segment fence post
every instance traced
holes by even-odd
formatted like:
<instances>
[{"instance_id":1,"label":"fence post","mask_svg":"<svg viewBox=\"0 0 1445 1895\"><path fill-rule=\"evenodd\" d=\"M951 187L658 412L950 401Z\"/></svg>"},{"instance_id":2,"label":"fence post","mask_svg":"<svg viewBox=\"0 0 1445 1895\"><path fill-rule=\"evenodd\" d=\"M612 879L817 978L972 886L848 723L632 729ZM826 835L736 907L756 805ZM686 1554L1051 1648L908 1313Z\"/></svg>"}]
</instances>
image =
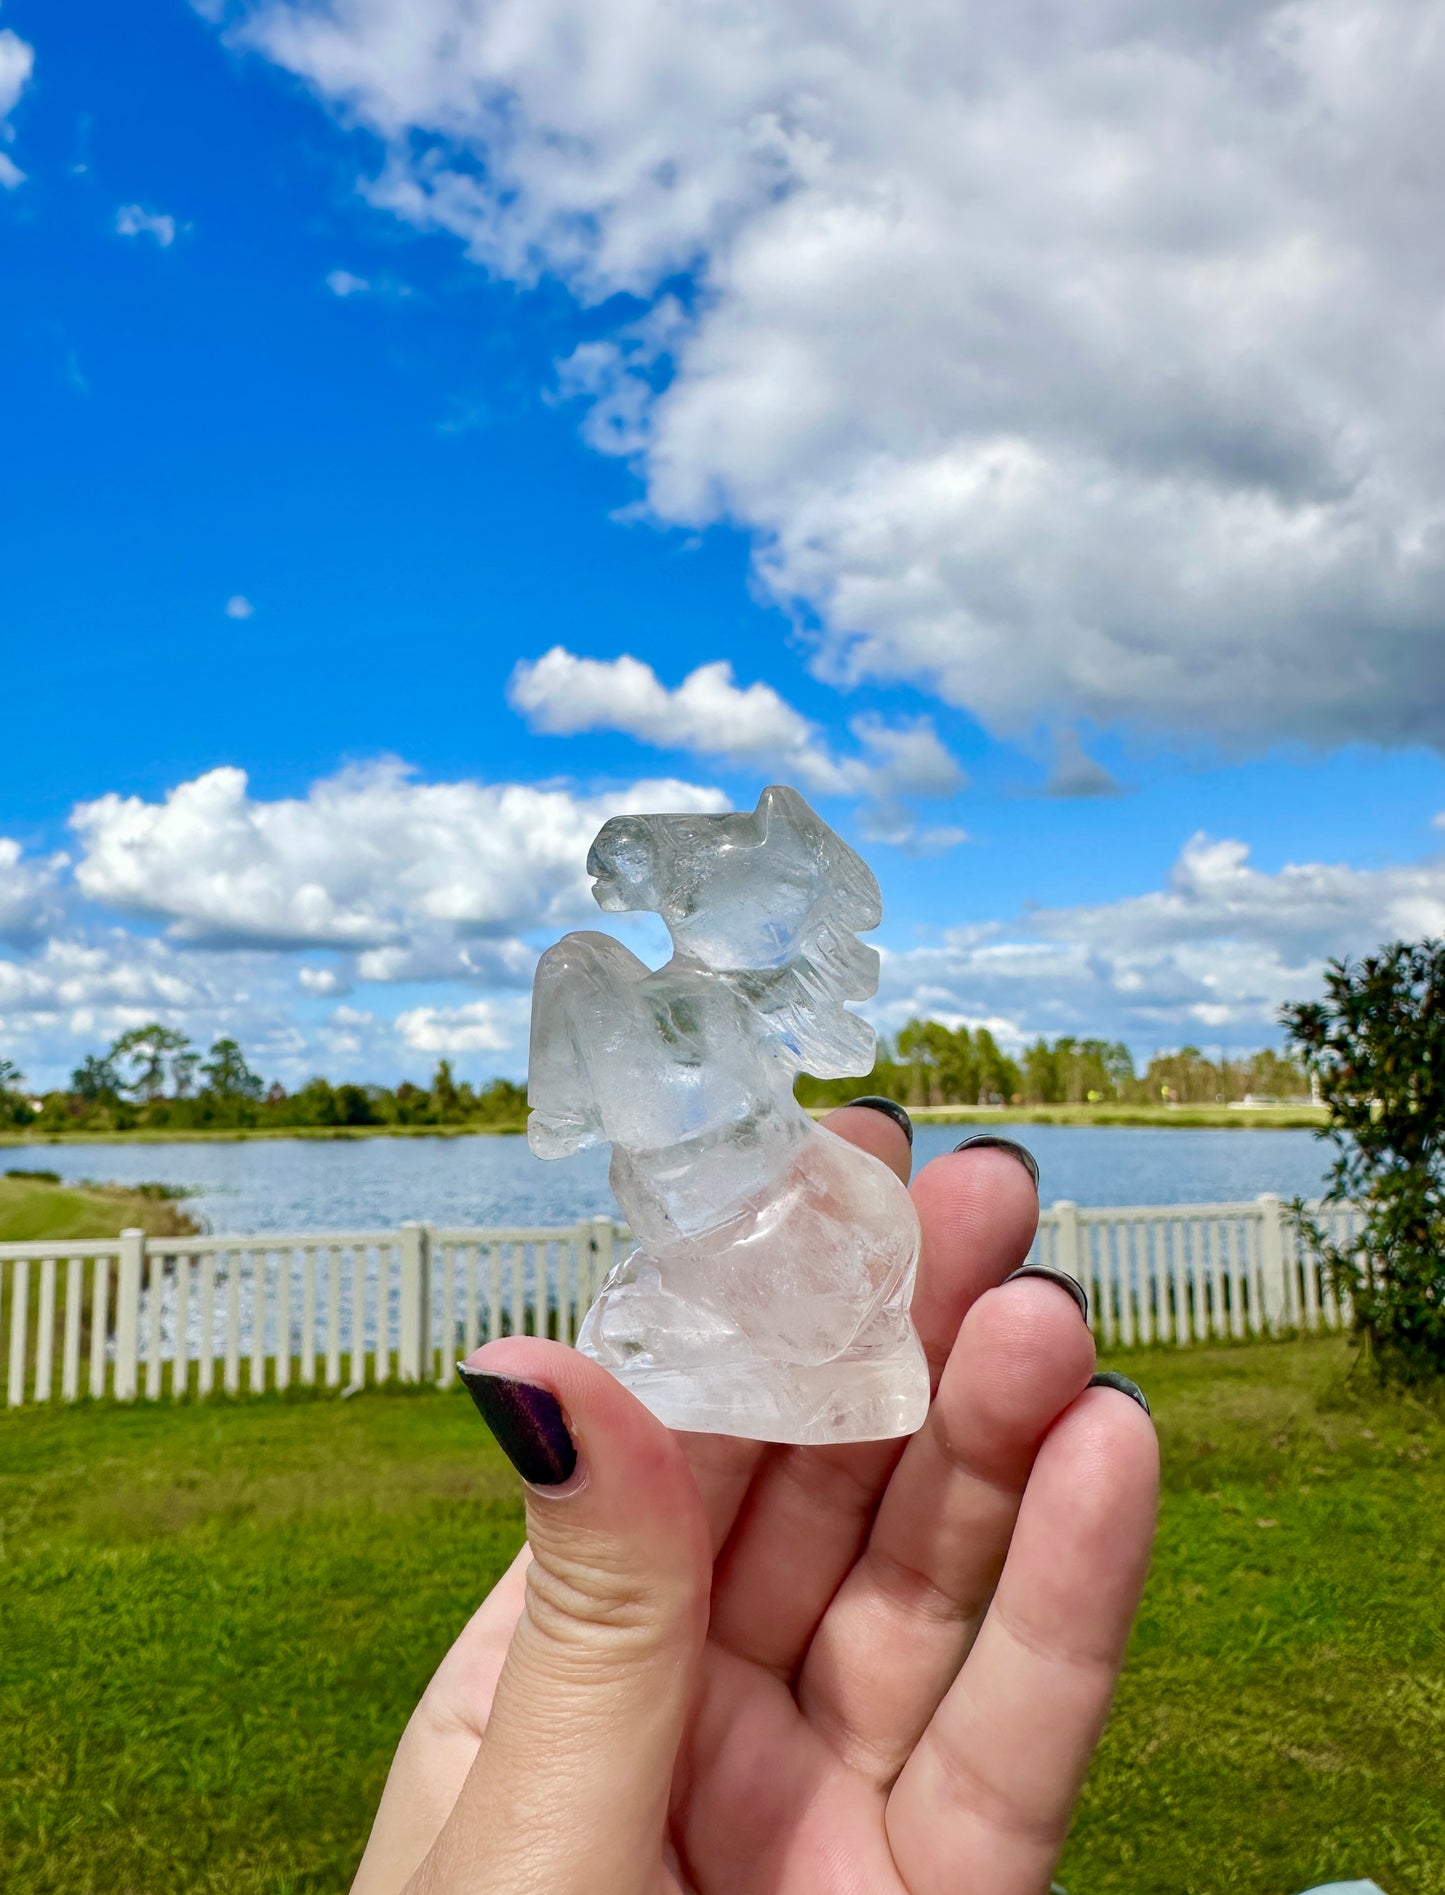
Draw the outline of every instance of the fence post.
<instances>
[{"instance_id":1,"label":"fence post","mask_svg":"<svg viewBox=\"0 0 1445 1895\"><path fill-rule=\"evenodd\" d=\"M145 1254L145 1232L132 1228L120 1232L116 1311L116 1339L113 1393L118 1400L134 1400L137 1393L137 1369L140 1300Z\"/></svg>"},{"instance_id":2,"label":"fence post","mask_svg":"<svg viewBox=\"0 0 1445 1895\"><path fill-rule=\"evenodd\" d=\"M584 1253L589 1258L590 1274L586 1292L586 1308L594 1301L613 1266L615 1227L611 1216L601 1215L590 1219L580 1227L579 1233L586 1247Z\"/></svg>"},{"instance_id":3,"label":"fence post","mask_svg":"<svg viewBox=\"0 0 1445 1895\"><path fill-rule=\"evenodd\" d=\"M402 1224L400 1235L400 1260L398 1373L402 1382L419 1382L427 1378L427 1357L430 1334L431 1229L415 1220Z\"/></svg>"},{"instance_id":4,"label":"fence post","mask_svg":"<svg viewBox=\"0 0 1445 1895\"><path fill-rule=\"evenodd\" d=\"M21 1257L11 1263L10 1341L7 1392L7 1402L10 1407L17 1407L25 1401L26 1367L28 1332L28 1289L29 1261Z\"/></svg>"},{"instance_id":5,"label":"fence post","mask_svg":"<svg viewBox=\"0 0 1445 1895\"><path fill-rule=\"evenodd\" d=\"M1055 1200L1051 1208L1056 1222L1056 1267L1083 1285L1077 1202L1070 1200Z\"/></svg>"},{"instance_id":6,"label":"fence post","mask_svg":"<svg viewBox=\"0 0 1445 1895\"><path fill-rule=\"evenodd\" d=\"M1257 1197L1261 1222L1261 1270L1262 1312L1266 1329L1275 1334L1287 1324L1288 1314L1284 1260L1283 1201L1277 1194L1263 1193Z\"/></svg>"}]
</instances>

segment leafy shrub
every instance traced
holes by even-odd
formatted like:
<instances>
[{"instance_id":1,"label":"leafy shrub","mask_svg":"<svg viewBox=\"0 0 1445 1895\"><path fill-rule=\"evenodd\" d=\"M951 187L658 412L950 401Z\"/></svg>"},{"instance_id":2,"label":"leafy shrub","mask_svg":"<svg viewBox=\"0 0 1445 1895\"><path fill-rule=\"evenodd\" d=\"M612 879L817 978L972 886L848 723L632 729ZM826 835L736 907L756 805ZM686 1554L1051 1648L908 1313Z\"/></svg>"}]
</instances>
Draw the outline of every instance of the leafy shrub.
<instances>
[{"instance_id":1,"label":"leafy shrub","mask_svg":"<svg viewBox=\"0 0 1445 1895\"><path fill-rule=\"evenodd\" d=\"M1409 1383L1445 1376L1445 939L1414 943L1395 943L1356 964L1340 960L1328 964L1325 1000L1286 1007L1280 1016L1330 1112L1329 1136L1338 1147L1326 1202L1353 1202L1363 1211L1363 1229L1344 1248L1316 1237L1336 1287L1352 1300L1354 1327L1382 1379Z\"/></svg>"}]
</instances>

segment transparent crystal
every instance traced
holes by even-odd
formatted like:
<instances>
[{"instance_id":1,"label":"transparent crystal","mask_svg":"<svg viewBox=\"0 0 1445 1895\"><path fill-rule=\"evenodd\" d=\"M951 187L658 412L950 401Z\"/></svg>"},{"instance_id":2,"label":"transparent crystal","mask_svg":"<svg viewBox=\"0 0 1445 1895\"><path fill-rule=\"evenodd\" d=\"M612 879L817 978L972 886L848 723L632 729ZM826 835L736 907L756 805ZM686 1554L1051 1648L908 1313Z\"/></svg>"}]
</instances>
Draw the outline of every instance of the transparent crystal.
<instances>
[{"instance_id":1,"label":"transparent crystal","mask_svg":"<svg viewBox=\"0 0 1445 1895\"><path fill-rule=\"evenodd\" d=\"M674 957L655 972L608 935L571 933L543 955L535 977L529 1083L531 1149L551 1159L603 1142L612 1144L611 1183L638 1246L609 1275L577 1341L671 1427L801 1444L876 1439L913 1432L926 1415L930 1380L909 1311L920 1241L911 1197L889 1168L813 1123L792 1096L797 1071L836 1078L870 1071L876 1037L845 1005L877 990L878 954L855 937L881 920L879 888L864 862L790 788L771 787L751 813L619 816L602 828L587 860L597 902L606 912L655 910L670 928Z\"/></svg>"}]
</instances>

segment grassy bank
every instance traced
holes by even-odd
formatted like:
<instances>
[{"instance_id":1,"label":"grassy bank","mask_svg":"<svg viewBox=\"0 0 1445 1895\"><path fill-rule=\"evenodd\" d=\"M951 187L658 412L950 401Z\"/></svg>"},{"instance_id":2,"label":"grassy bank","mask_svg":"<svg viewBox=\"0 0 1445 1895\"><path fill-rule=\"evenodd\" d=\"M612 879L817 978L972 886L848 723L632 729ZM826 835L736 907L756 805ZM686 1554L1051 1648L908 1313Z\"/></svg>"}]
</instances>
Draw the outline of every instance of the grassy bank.
<instances>
[{"instance_id":1,"label":"grassy bank","mask_svg":"<svg viewBox=\"0 0 1445 1895\"><path fill-rule=\"evenodd\" d=\"M1068 1126L1155 1127L1182 1129L1319 1129L1328 1118L1322 1107L1284 1106L1233 1110L1225 1106L1060 1106L998 1108L953 1106L910 1108L918 1123L965 1124L1042 1124ZM127 1132L0 1132L0 1147L33 1148L62 1144L200 1143L282 1139L341 1140L395 1137L455 1137L524 1133L525 1122L482 1125L411 1125L237 1128L214 1130L139 1130ZM818 1108L813 1116L822 1116L828 1108Z\"/></svg>"},{"instance_id":2,"label":"grassy bank","mask_svg":"<svg viewBox=\"0 0 1445 1895\"><path fill-rule=\"evenodd\" d=\"M1179 1129L1317 1129L1329 1122L1326 1110L1306 1105L1233 1109L1228 1106L1048 1105L994 1108L947 1106L910 1108L911 1116L919 1123L960 1124L1012 1123L1069 1126L1156 1127Z\"/></svg>"},{"instance_id":3,"label":"grassy bank","mask_svg":"<svg viewBox=\"0 0 1445 1895\"><path fill-rule=\"evenodd\" d=\"M20 1413L0 1419L0 1853L12 1895L84 1895L165 1888L302 1895L346 1886L398 1732L438 1656L518 1544L521 1517L512 1480L462 1395L389 1395ZM1077 1895L1286 1895L1333 1875L1372 1876L1392 1895L1445 1892L1445 1656L1437 1576L1445 1559L1445 1416L1349 1390L1346 1345L1334 1340L1181 1352L1134 1352L1125 1362L1152 1398L1165 1450L1166 1490L1159 1548L1117 1708L1086 1791L1060 1879Z\"/></svg>"},{"instance_id":4,"label":"grassy bank","mask_svg":"<svg viewBox=\"0 0 1445 1895\"><path fill-rule=\"evenodd\" d=\"M118 1144L205 1143L288 1140L346 1141L375 1138L450 1138L524 1133L525 1120L514 1124L456 1125L295 1126L205 1129L144 1128L127 1131L64 1132L0 1131L0 1148L36 1148L66 1144L114 1145Z\"/></svg>"},{"instance_id":5,"label":"grassy bank","mask_svg":"<svg viewBox=\"0 0 1445 1895\"><path fill-rule=\"evenodd\" d=\"M63 1184L53 1174L28 1176L0 1175L0 1242L82 1239L112 1236L127 1228L139 1228L154 1236L183 1235L198 1230L195 1221L170 1201L164 1186L143 1186L134 1189L102 1184Z\"/></svg>"}]
</instances>

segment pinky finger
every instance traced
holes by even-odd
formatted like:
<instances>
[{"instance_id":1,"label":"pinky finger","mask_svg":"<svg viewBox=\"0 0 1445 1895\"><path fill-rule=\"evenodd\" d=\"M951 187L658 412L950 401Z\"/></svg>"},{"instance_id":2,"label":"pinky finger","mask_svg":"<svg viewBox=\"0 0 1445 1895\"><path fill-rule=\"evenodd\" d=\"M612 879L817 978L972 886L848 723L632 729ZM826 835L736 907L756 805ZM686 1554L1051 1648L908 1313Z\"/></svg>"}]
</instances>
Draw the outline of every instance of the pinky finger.
<instances>
[{"instance_id":1,"label":"pinky finger","mask_svg":"<svg viewBox=\"0 0 1445 1895\"><path fill-rule=\"evenodd\" d=\"M887 1811L888 1838L909 1895L940 1895L964 1885L985 1888L999 1895L1036 1895L1058 1858L1072 1809L1108 1711L1144 1580L1157 1507L1158 1457L1155 1435L1143 1409L1111 1388L1090 1386L1052 1428L1035 1461L1000 1583L972 1652L893 1788Z\"/></svg>"}]
</instances>

